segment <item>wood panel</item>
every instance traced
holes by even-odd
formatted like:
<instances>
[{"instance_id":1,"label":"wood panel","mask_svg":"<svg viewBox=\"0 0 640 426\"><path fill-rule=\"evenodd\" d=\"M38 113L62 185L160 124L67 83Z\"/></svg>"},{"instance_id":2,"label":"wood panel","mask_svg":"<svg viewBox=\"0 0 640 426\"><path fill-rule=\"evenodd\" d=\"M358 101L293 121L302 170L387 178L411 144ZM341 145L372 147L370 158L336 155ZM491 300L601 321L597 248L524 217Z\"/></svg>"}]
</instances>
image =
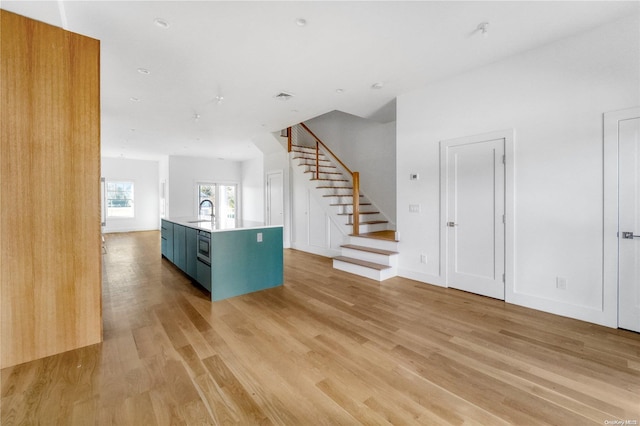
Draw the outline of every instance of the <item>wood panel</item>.
<instances>
[{"instance_id":1,"label":"wood panel","mask_svg":"<svg viewBox=\"0 0 640 426\"><path fill-rule=\"evenodd\" d=\"M5 367L98 342L102 339L101 290L100 190L99 184L100 160L99 47L98 41L1 10L1 107L2 113L0 156L0 306L1 330L0 366Z\"/></svg>"},{"instance_id":2,"label":"wood panel","mask_svg":"<svg viewBox=\"0 0 640 426\"><path fill-rule=\"evenodd\" d=\"M125 425L206 424L369 425L508 425L574 425L633 424L640 419L640 334L608 328L503 303L493 299L395 277L380 283L332 269L331 259L292 250L284 250L285 285L217 302L159 254L159 231L106 235L104 307L105 342L2 370L0 422L3 426L22 424Z\"/></svg>"}]
</instances>

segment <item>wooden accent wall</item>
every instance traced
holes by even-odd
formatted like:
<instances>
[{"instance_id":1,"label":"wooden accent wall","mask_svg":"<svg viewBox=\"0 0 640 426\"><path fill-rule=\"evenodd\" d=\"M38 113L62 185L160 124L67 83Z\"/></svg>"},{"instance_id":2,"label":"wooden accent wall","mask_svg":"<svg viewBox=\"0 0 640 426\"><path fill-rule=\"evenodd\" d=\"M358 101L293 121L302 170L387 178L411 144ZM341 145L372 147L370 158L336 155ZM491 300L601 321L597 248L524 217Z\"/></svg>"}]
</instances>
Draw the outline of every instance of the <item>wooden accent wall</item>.
<instances>
[{"instance_id":1,"label":"wooden accent wall","mask_svg":"<svg viewBox=\"0 0 640 426\"><path fill-rule=\"evenodd\" d=\"M101 285L100 172L100 132L99 41L76 34L5 11L1 10L0 53L0 279L0 368L6 367L99 342L102 338Z\"/></svg>"}]
</instances>

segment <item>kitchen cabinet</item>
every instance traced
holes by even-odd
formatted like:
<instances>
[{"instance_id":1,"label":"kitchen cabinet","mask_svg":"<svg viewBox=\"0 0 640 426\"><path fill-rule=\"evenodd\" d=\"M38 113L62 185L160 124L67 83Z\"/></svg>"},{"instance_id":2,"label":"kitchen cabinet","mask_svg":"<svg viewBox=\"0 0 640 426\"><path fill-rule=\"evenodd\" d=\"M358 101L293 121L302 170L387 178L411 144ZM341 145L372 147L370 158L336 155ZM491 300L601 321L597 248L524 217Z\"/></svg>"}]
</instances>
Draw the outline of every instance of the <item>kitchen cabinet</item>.
<instances>
[{"instance_id":1,"label":"kitchen cabinet","mask_svg":"<svg viewBox=\"0 0 640 426\"><path fill-rule=\"evenodd\" d=\"M174 223L170 222L163 219L161 223L161 247L162 255L170 261L173 262L174 260L174 246L173 239Z\"/></svg>"},{"instance_id":2,"label":"kitchen cabinet","mask_svg":"<svg viewBox=\"0 0 640 426\"><path fill-rule=\"evenodd\" d=\"M196 282L211 292L211 300L215 301L270 288L281 286L283 282L283 263L282 226L265 226L261 223L245 221L243 226L230 226L226 223L219 223L199 218L168 218L163 221L163 234L173 224L172 234L173 262Z\"/></svg>"},{"instance_id":3,"label":"kitchen cabinet","mask_svg":"<svg viewBox=\"0 0 640 426\"><path fill-rule=\"evenodd\" d=\"M197 230L189 227L186 227L186 272L192 279L197 279Z\"/></svg>"},{"instance_id":4,"label":"kitchen cabinet","mask_svg":"<svg viewBox=\"0 0 640 426\"><path fill-rule=\"evenodd\" d=\"M173 231L173 263L180 269L184 272L186 272L186 227L178 224L174 224Z\"/></svg>"}]
</instances>

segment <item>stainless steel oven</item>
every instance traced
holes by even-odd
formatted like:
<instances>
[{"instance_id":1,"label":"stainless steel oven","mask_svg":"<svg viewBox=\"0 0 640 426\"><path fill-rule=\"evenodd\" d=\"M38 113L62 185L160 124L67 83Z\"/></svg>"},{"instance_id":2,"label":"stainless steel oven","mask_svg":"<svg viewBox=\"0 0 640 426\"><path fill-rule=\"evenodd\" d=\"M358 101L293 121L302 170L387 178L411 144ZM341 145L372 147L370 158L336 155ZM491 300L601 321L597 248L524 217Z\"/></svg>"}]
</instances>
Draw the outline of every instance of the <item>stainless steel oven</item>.
<instances>
[{"instance_id":1,"label":"stainless steel oven","mask_svg":"<svg viewBox=\"0 0 640 426\"><path fill-rule=\"evenodd\" d=\"M197 251L197 259L211 266L211 236L210 232L200 230L198 231L197 242L198 246Z\"/></svg>"}]
</instances>

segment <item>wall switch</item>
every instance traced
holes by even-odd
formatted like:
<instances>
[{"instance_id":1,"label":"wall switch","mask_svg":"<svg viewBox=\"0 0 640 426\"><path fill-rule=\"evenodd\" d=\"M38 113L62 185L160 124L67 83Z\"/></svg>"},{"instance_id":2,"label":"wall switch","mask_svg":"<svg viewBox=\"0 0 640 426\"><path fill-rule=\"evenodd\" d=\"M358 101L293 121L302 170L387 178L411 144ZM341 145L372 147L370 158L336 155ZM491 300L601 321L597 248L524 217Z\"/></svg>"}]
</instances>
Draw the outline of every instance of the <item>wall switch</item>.
<instances>
[{"instance_id":1,"label":"wall switch","mask_svg":"<svg viewBox=\"0 0 640 426\"><path fill-rule=\"evenodd\" d=\"M262 242L263 240L263 235L260 231L258 234L257 232L257 242Z\"/></svg>"},{"instance_id":2,"label":"wall switch","mask_svg":"<svg viewBox=\"0 0 640 426\"><path fill-rule=\"evenodd\" d=\"M419 180L419 174L417 173L410 173L410 180Z\"/></svg>"},{"instance_id":3,"label":"wall switch","mask_svg":"<svg viewBox=\"0 0 640 426\"><path fill-rule=\"evenodd\" d=\"M425 254L420 254L420 263L425 264L427 263L427 255Z\"/></svg>"},{"instance_id":4,"label":"wall switch","mask_svg":"<svg viewBox=\"0 0 640 426\"><path fill-rule=\"evenodd\" d=\"M409 212L415 213L419 213L420 211L420 204L409 204Z\"/></svg>"},{"instance_id":5,"label":"wall switch","mask_svg":"<svg viewBox=\"0 0 640 426\"><path fill-rule=\"evenodd\" d=\"M567 286L567 282L566 278L562 277L557 277L556 280L556 288L560 290L566 290Z\"/></svg>"}]
</instances>

